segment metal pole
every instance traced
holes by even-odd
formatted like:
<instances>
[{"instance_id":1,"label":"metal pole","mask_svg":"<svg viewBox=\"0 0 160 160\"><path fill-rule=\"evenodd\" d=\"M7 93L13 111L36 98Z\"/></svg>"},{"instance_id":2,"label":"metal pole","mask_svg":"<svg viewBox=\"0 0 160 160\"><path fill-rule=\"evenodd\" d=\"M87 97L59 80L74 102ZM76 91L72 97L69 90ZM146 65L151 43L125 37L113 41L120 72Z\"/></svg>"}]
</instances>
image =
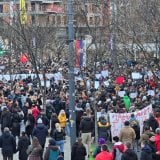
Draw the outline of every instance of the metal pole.
<instances>
[{"instance_id":1,"label":"metal pole","mask_svg":"<svg viewBox=\"0 0 160 160\"><path fill-rule=\"evenodd\" d=\"M69 103L70 119L71 126L70 129L70 142L71 148L73 145L76 141L76 126L75 119L76 121L75 108L75 84L74 67L74 55L73 42L74 38L73 27L73 15L72 4L72 0L68 0L68 28L69 38L68 36L69 40L69 52L68 54L69 58L68 56L69 64Z\"/></svg>"},{"instance_id":2,"label":"metal pole","mask_svg":"<svg viewBox=\"0 0 160 160\"><path fill-rule=\"evenodd\" d=\"M116 0L112 0L112 5L111 3L112 9L112 46L111 51L113 59L114 66L114 70L117 71L118 67L117 51L116 40L116 12L115 14L116 10Z\"/></svg>"}]
</instances>

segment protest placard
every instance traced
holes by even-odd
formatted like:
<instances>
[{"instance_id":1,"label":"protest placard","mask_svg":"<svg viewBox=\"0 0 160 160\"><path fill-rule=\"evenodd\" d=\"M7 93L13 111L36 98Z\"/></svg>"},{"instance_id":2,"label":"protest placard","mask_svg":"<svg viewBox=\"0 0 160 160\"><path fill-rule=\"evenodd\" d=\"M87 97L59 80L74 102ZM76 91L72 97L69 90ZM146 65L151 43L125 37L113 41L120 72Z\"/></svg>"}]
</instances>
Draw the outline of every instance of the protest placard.
<instances>
[{"instance_id":1,"label":"protest placard","mask_svg":"<svg viewBox=\"0 0 160 160\"><path fill-rule=\"evenodd\" d=\"M153 96L155 96L155 91L153 90L148 90L148 95Z\"/></svg>"},{"instance_id":2,"label":"protest placard","mask_svg":"<svg viewBox=\"0 0 160 160\"><path fill-rule=\"evenodd\" d=\"M138 72L132 72L132 79L142 79L142 75Z\"/></svg>"},{"instance_id":3,"label":"protest placard","mask_svg":"<svg viewBox=\"0 0 160 160\"><path fill-rule=\"evenodd\" d=\"M126 121L129 120L132 113L109 113L109 117L111 125L111 131L112 137L117 136L119 136L121 128L122 129L124 125L125 120ZM141 134L142 132L143 126L143 122L147 119L149 118L149 114L152 113L152 105L150 105L148 106L143 109L136 112L134 112L136 118L139 122L140 128Z\"/></svg>"},{"instance_id":4,"label":"protest placard","mask_svg":"<svg viewBox=\"0 0 160 160\"><path fill-rule=\"evenodd\" d=\"M108 70L103 70L102 72L101 70L101 75L105 78L109 76Z\"/></svg>"},{"instance_id":5,"label":"protest placard","mask_svg":"<svg viewBox=\"0 0 160 160\"><path fill-rule=\"evenodd\" d=\"M118 94L120 97L124 97L124 96L126 92L124 91L119 91Z\"/></svg>"}]
</instances>

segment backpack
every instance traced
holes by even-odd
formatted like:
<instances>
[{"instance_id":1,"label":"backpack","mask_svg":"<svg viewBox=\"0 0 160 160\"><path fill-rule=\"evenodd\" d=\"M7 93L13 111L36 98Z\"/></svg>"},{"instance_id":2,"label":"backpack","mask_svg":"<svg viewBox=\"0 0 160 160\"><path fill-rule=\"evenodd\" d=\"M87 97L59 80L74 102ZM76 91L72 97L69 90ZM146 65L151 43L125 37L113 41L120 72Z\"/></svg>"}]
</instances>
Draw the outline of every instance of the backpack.
<instances>
[{"instance_id":1,"label":"backpack","mask_svg":"<svg viewBox=\"0 0 160 160\"><path fill-rule=\"evenodd\" d=\"M123 154L121 151L120 152L118 148L114 149L116 150L116 155L115 160L121 160L121 158Z\"/></svg>"},{"instance_id":2,"label":"backpack","mask_svg":"<svg viewBox=\"0 0 160 160\"><path fill-rule=\"evenodd\" d=\"M49 152L49 156L48 160L57 160L57 159L59 155L59 150L53 151L51 148Z\"/></svg>"}]
</instances>

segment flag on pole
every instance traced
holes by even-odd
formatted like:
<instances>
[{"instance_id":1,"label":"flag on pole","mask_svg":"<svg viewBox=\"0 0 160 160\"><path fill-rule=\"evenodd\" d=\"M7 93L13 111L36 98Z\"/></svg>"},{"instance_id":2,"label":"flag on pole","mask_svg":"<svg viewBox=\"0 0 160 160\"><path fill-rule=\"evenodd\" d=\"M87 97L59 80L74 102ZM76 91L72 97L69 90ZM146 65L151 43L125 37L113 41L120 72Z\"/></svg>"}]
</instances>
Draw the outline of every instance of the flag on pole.
<instances>
[{"instance_id":1,"label":"flag on pole","mask_svg":"<svg viewBox=\"0 0 160 160\"><path fill-rule=\"evenodd\" d=\"M20 0L20 20L21 24L25 25L27 22L27 15L26 8L26 4L25 0Z\"/></svg>"},{"instance_id":2,"label":"flag on pole","mask_svg":"<svg viewBox=\"0 0 160 160\"><path fill-rule=\"evenodd\" d=\"M75 46L76 50L76 67L79 68L86 66L86 44L85 40L76 40Z\"/></svg>"}]
</instances>

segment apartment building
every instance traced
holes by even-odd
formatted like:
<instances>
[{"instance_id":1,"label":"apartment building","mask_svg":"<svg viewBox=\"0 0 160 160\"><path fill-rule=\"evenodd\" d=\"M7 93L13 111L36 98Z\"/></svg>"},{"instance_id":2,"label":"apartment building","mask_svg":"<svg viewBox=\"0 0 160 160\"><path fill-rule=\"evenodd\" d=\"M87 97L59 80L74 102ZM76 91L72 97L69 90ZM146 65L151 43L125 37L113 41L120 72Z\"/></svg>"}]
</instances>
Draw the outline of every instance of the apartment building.
<instances>
[{"instance_id":1,"label":"apartment building","mask_svg":"<svg viewBox=\"0 0 160 160\"><path fill-rule=\"evenodd\" d=\"M28 18L28 24L41 26L43 27L47 26L58 27L62 29L62 32L67 30L68 22L68 0L26 0L26 7ZM91 28L96 27L102 27L104 23L104 17L103 13L105 8L103 3L99 3L98 5L92 0L80 1L82 0L74 0L73 3L74 26L74 28L80 28L79 31L82 32L85 30L86 26L86 22ZM19 9L19 1L16 0L12 1L7 0L5 1L0 0L0 17L3 17L4 20L8 22L12 22L15 17L18 17ZM86 18L84 18L84 14L82 12L82 8L85 13Z\"/></svg>"}]
</instances>

